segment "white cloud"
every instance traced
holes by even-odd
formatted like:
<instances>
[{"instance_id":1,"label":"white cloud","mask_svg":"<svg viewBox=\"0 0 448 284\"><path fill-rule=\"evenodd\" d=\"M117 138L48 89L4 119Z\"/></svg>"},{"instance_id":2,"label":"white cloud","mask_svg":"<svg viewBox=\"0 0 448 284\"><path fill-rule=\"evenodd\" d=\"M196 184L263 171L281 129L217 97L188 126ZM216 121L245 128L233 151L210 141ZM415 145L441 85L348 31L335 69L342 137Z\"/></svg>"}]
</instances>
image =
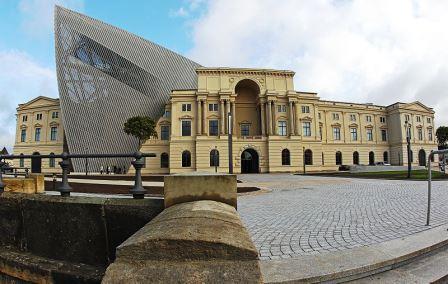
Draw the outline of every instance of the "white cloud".
<instances>
[{"instance_id":1,"label":"white cloud","mask_svg":"<svg viewBox=\"0 0 448 284\"><path fill-rule=\"evenodd\" d=\"M54 16L54 6L59 5L71 9L82 12L84 7L84 0L21 0L19 3L19 9L22 14L22 28L26 33L30 35L38 38L47 36L51 34L53 30Z\"/></svg>"},{"instance_id":2,"label":"white cloud","mask_svg":"<svg viewBox=\"0 0 448 284\"><path fill-rule=\"evenodd\" d=\"M24 103L40 95L54 97L58 97L56 75L55 71L41 66L32 59L28 54L13 50L8 51L0 51L0 87L0 116L0 148L6 146L11 150L14 143L16 120L15 116L17 107L19 103Z\"/></svg>"},{"instance_id":3,"label":"white cloud","mask_svg":"<svg viewBox=\"0 0 448 284\"><path fill-rule=\"evenodd\" d=\"M317 91L322 98L336 100L362 102L371 102L385 105L399 101L410 102L417 100L435 108L437 124L448 124L448 94L448 34L445 30L448 25L448 18L444 15L448 8L448 1L404 0L389 1L385 0L374 1L354 0L326 0L306 1L286 0L282 1L270 0L215 0L207 3L206 11L197 18L193 25L193 36L194 46L189 54L191 58L206 66L261 67L296 70L295 88L298 90Z\"/></svg>"}]
</instances>

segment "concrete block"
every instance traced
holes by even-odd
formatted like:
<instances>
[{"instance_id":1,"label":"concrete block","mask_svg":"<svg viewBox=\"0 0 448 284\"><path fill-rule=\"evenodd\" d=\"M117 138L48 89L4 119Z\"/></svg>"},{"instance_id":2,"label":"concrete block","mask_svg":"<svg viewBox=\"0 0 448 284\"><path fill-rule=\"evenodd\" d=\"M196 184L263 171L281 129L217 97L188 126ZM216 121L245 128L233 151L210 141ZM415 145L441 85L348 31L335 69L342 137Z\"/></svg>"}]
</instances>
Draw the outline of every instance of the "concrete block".
<instances>
[{"instance_id":1,"label":"concrete block","mask_svg":"<svg viewBox=\"0 0 448 284\"><path fill-rule=\"evenodd\" d=\"M197 173L192 174L184 174L165 176L164 181L164 186L165 208L178 204L187 202L203 200L210 200L224 203L237 208L237 182L236 175Z\"/></svg>"},{"instance_id":2,"label":"concrete block","mask_svg":"<svg viewBox=\"0 0 448 284\"><path fill-rule=\"evenodd\" d=\"M35 184L35 193L43 193L45 190L45 181L44 177L46 177L42 174L30 174L30 178L34 180Z\"/></svg>"},{"instance_id":3,"label":"concrete block","mask_svg":"<svg viewBox=\"0 0 448 284\"><path fill-rule=\"evenodd\" d=\"M36 190L35 180L31 178L4 178L3 180L6 186L4 191L22 193L33 194L37 191Z\"/></svg>"}]
</instances>

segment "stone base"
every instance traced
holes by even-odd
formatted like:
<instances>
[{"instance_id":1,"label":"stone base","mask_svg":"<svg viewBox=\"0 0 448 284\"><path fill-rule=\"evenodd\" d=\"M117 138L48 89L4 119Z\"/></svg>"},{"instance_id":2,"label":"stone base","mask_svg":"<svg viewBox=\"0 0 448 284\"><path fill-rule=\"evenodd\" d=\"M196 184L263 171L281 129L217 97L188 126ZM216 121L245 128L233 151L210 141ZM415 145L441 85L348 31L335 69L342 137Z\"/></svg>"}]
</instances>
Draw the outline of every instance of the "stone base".
<instances>
[{"instance_id":1,"label":"stone base","mask_svg":"<svg viewBox=\"0 0 448 284\"><path fill-rule=\"evenodd\" d=\"M14 192L32 194L36 193L36 188L35 179L31 178L4 178L3 181L5 184L5 191L10 192Z\"/></svg>"}]
</instances>

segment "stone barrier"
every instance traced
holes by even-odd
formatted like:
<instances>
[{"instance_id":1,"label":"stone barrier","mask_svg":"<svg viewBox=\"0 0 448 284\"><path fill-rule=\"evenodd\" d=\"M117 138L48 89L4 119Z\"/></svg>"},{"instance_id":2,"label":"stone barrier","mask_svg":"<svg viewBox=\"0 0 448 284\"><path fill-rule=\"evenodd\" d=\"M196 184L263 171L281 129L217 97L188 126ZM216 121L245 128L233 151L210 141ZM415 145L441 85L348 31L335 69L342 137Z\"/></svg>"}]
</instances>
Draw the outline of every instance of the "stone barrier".
<instances>
[{"instance_id":1,"label":"stone barrier","mask_svg":"<svg viewBox=\"0 0 448 284\"><path fill-rule=\"evenodd\" d=\"M34 194L35 193L43 193L45 190L45 182L43 174L30 174L29 178L4 178L3 181L5 184L5 191L20 193Z\"/></svg>"},{"instance_id":2,"label":"stone barrier","mask_svg":"<svg viewBox=\"0 0 448 284\"><path fill-rule=\"evenodd\" d=\"M109 266L103 279L103 283L216 283L263 283L258 258L258 253L247 231L243 225L234 207L224 203L207 200L172 205L160 214L117 248L117 257L115 262Z\"/></svg>"}]
</instances>

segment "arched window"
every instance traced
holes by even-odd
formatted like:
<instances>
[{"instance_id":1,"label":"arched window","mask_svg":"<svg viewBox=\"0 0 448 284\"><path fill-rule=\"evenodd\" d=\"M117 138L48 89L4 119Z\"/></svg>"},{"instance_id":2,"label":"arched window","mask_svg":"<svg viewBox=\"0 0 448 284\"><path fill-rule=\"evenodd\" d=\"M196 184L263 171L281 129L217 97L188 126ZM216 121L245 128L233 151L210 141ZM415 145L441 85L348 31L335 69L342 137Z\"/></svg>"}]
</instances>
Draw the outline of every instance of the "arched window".
<instances>
[{"instance_id":1,"label":"arched window","mask_svg":"<svg viewBox=\"0 0 448 284\"><path fill-rule=\"evenodd\" d=\"M290 165L290 151L287 149L283 149L281 154L282 160L282 165Z\"/></svg>"},{"instance_id":2,"label":"arched window","mask_svg":"<svg viewBox=\"0 0 448 284\"><path fill-rule=\"evenodd\" d=\"M337 151L336 154L336 165L342 165L342 153L339 151Z\"/></svg>"},{"instance_id":3,"label":"arched window","mask_svg":"<svg viewBox=\"0 0 448 284\"><path fill-rule=\"evenodd\" d=\"M426 166L426 152L422 149L420 149L419 152L418 156L419 158L419 166Z\"/></svg>"},{"instance_id":4,"label":"arched window","mask_svg":"<svg viewBox=\"0 0 448 284\"><path fill-rule=\"evenodd\" d=\"M49 167L54 168L55 166L55 159L54 157L50 157L49 160ZM54 155L53 151L51 154L50 152L50 155Z\"/></svg>"},{"instance_id":5,"label":"arched window","mask_svg":"<svg viewBox=\"0 0 448 284\"><path fill-rule=\"evenodd\" d=\"M182 152L182 167L191 167L191 153L187 150L186 150Z\"/></svg>"},{"instance_id":6,"label":"arched window","mask_svg":"<svg viewBox=\"0 0 448 284\"><path fill-rule=\"evenodd\" d=\"M19 163L19 167L23 168L24 166L24 158L20 158ZM23 156L25 154L21 153L20 156Z\"/></svg>"},{"instance_id":7,"label":"arched window","mask_svg":"<svg viewBox=\"0 0 448 284\"><path fill-rule=\"evenodd\" d=\"M169 166L169 157L168 153L162 153L160 157L161 161L160 159L160 167L163 168L168 168Z\"/></svg>"},{"instance_id":8,"label":"arched window","mask_svg":"<svg viewBox=\"0 0 448 284\"><path fill-rule=\"evenodd\" d=\"M369 165L374 165L375 163L375 156L373 151L372 151L370 152L369 153Z\"/></svg>"},{"instance_id":9,"label":"arched window","mask_svg":"<svg viewBox=\"0 0 448 284\"><path fill-rule=\"evenodd\" d=\"M353 154L353 164L355 165L359 165L359 154L356 150Z\"/></svg>"},{"instance_id":10,"label":"arched window","mask_svg":"<svg viewBox=\"0 0 448 284\"><path fill-rule=\"evenodd\" d=\"M383 161L386 163L390 162L389 161L388 157L388 153L386 150L383 154Z\"/></svg>"},{"instance_id":11,"label":"arched window","mask_svg":"<svg viewBox=\"0 0 448 284\"><path fill-rule=\"evenodd\" d=\"M215 149L214 149L210 151L210 166L214 167L216 167L214 166L219 167L219 151Z\"/></svg>"},{"instance_id":12,"label":"arched window","mask_svg":"<svg viewBox=\"0 0 448 284\"><path fill-rule=\"evenodd\" d=\"M313 154L311 150L310 149L306 149L304 155L305 155L304 159L305 157L305 165L313 165Z\"/></svg>"}]
</instances>

